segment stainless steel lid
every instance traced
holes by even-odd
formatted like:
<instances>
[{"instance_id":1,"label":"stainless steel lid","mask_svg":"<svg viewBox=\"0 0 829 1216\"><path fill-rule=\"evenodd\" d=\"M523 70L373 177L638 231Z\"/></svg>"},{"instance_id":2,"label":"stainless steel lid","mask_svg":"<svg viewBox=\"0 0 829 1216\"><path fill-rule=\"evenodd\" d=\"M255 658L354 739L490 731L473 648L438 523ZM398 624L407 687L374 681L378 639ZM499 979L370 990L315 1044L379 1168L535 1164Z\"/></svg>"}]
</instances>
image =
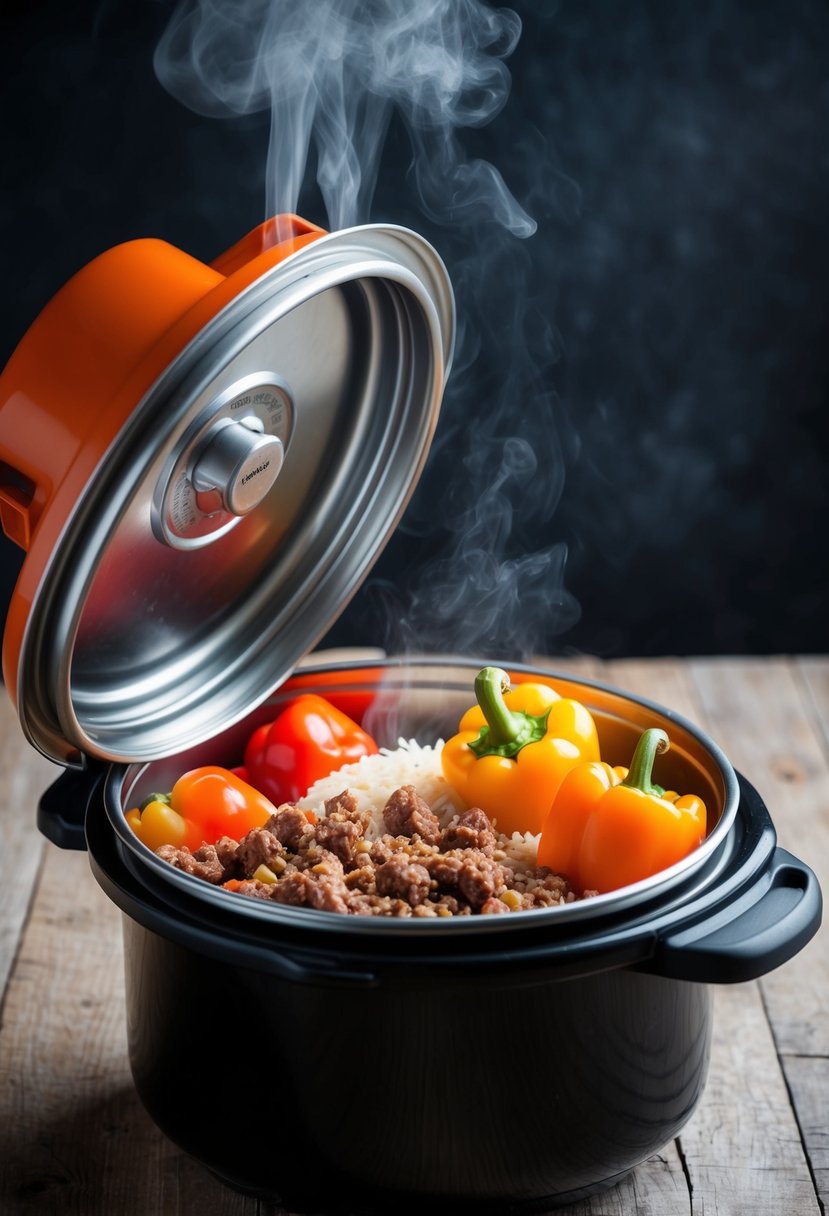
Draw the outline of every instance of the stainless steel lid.
<instances>
[{"instance_id":1,"label":"stainless steel lid","mask_svg":"<svg viewBox=\"0 0 829 1216\"><path fill-rule=\"evenodd\" d=\"M46 755L63 763L82 763L85 756L132 762L179 753L237 721L278 686L339 615L395 528L424 464L435 426L453 345L454 307L448 275L434 249L417 234L395 226L365 226L326 235L284 260L232 301L173 361L132 413L76 504L37 591L21 648L19 713L26 736Z\"/></svg>"}]
</instances>

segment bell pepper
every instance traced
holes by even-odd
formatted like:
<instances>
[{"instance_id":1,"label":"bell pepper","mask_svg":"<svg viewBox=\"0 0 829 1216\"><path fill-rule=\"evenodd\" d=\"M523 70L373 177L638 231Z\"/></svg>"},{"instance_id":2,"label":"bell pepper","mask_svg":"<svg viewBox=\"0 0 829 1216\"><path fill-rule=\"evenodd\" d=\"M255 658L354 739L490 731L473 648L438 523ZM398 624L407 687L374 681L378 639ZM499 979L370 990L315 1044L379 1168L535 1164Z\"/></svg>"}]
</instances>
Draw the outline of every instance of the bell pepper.
<instances>
[{"instance_id":1,"label":"bell pepper","mask_svg":"<svg viewBox=\"0 0 829 1216\"><path fill-rule=\"evenodd\" d=\"M354 763L364 756L378 753L378 747L374 739L345 714L325 699L315 694L303 694L289 704L276 719L253 732L245 749L244 765L251 783L275 803L294 802L303 797L315 782L347 764Z\"/></svg>"},{"instance_id":2,"label":"bell pepper","mask_svg":"<svg viewBox=\"0 0 829 1216\"><path fill-rule=\"evenodd\" d=\"M704 840L706 829L706 808L701 798L665 790L651 780L656 755L670 748L667 733L654 727L643 732L637 744L629 770L596 763L576 767L562 782L542 829L537 862L565 876L577 891L592 890L604 893L647 878L683 859Z\"/></svg>"},{"instance_id":3,"label":"bell pepper","mask_svg":"<svg viewBox=\"0 0 829 1216\"><path fill-rule=\"evenodd\" d=\"M599 759L598 737L591 713L578 701L562 697L546 684L526 682L511 690L508 674L497 667L486 667L476 676L475 691L478 704L466 712L459 723L459 732L447 742L441 752L444 777L470 806L477 806L487 813L501 833L539 832L563 778L578 763Z\"/></svg>"},{"instance_id":4,"label":"bell pepper","mask_svg":"<svg viewBox=\"0 0 829 1216\"><path fill-rule=\"evenodd\" d=\"M579 891L584 889L580 876L579 861L581 845L587 821L600 797L627 776L628 770L623 767L612 767L603 761L591 761L575 766L564 778L542 828L537 857L537 864L567 878L573 888Z\"/></svg>"},{"instance_id":5,"label":"bell pepper","mask_svg":"<svg viewBox=\"0 0 829 1216\"><path fill-rule=\"evenodd\" d=\"M163 844L171 844L178 848L186 847L194 852L203 842L200 831L197 825L172 808L169 794L156 794L151 795L141 803L140 807L131 808L126 815L126 820L138 838L154 852Z\"/></svg>"},{"instance_id":6,"label":"bell pepper","mask_svg":"<svg viewBox=\"0 0 829 1216\"><path fill-rule=\"evenodd\" d=\"M152 794L140 807L127 811L126 819L140 840L154 851L164 843L195 850L204 843L214 843L225 835L238 841L252 828L261 827L275 810L273 804L259 791L228 770L217 766L205 766L187 772L178 779L169 794Z\"/></svg>"}]
</instances>

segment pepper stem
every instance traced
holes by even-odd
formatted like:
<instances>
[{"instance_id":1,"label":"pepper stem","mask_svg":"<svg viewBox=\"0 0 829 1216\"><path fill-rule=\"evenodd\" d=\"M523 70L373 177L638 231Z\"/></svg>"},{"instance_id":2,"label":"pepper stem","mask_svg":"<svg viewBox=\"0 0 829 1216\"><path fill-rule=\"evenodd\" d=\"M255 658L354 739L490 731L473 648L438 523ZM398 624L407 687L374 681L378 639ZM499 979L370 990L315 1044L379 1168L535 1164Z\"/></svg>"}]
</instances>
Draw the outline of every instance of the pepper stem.
<instances>
[{"instance_id":1,"label":"pepper stem","mask_svg":"<svg viewBox=\"0 0 829 1216\"><path fill-rule=\"evenodd\" d=\"M646 794L660 796L664 795L664 789L652 782L652 771L656 755L669 750L670 742L666 733L658 728L651 728L644 731L637 744L630 766L628 774L620 784L640 790Z\"/></svg>"},{"instance_id":2,"label":"pepper stem","mask_svg":"<svg viewBox=\"0 0 829 1216\"><path fill-rule=\"evenodd\" d=\"M171 793L153 792L144 799L140 805L139 810L143 813L144 809L151 803L155 801L161 802L167 805L171 805Z\"/></svg>"},{"instance_id":3,"label":"pepper stem","mask_svg":"<svg viewBox=\"0 0 829 1216\"><path fill-rule=\"evenodd\" d=\"M495 667L485 667L477 676L475 682L475 694L488 726L488 741L492 748L515 742L524 727L522 716L514 713L508 708L503 698L503 694L509 691L511 686L507 672Z\"/></svg>"},{"instance_id":4,"label":"pepper stem","mask_svg":"<svg viewBox=\"0 0 829 1216\"><path fill-rule=\"evenodd\" d=\"M537 741L544 736L549 710L538 716L521 711L515 712L509 709L504 700L504 694L510 690L510 681L506 672L497 667L486 667L479 672L475 681L475 694L487 724L481 730L477 739L468 744L479 759L486 755L497 755L513 759L521 749L529 743Z\"/></svg>"}]
</instances>

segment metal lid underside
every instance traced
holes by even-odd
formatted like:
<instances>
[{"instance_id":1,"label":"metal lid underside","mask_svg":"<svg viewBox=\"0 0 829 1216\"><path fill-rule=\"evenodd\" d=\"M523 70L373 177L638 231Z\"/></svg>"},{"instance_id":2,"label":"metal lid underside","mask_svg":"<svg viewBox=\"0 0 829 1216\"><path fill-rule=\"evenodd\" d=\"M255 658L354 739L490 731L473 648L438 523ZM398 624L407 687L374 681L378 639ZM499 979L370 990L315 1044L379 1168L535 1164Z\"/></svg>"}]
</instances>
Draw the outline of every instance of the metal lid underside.
<instances>
[{"instance_id":1,"label":"metal lid underside","mask_svg":"<svg viewBox=\"0 0 829 1216\"><path fill-rule=\"evenodd\" d=\"M451 289L441 261L424 239L404 229L371 225L325 236L278 265L239 296L189 344L138 405L93 476L65 529L34 600L22 649L18 701L22 727L36 747L61 764L86 756L134 762L174 754L221 731L266 697L337 618L395 528L421 471L434 430L452 347L454 317ZM214 510L209 494L195 496L191 483L216 465L227 468L238 500L246 484L278 447L282 467L260 502L238 519ZM235 411L244 417L246 433L236 427L247 456L236 457L234 434L215 435L232 423ZM262 448L262 427L280 435Z\"/></svg>"}]
</instances>

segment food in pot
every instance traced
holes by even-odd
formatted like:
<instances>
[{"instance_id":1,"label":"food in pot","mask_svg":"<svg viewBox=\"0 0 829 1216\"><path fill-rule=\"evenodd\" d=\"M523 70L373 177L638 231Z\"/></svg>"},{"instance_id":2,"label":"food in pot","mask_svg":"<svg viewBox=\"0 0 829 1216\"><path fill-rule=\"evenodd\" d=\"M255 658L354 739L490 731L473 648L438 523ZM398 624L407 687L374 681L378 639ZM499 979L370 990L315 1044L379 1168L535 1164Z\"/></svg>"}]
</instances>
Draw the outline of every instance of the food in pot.
<instances>
[{"instance_id":1,"label":"food in pot","mask_svg":"<svg viewBox=\"0 0 829 1216\"><path fill-rule=\"evenodd\" d=\"M244 767L248 780L275 804L298 799L319 779L365 755L377 754L378 748L375 740L343 712L321 696L306 693L295 700L272 722L259 727L252 735L245 750Z\"/></svg>"},{"instance_id":2,"label":"food in pot","mask_svg":"<svg viewBox=\"0 0 829 1216\"><path fill-rule=\"evenodd\" d=\"M662 729L643 732L629 768L613 768L599 759L596 729L589 711L542 684L524 684L511 694L506 672L485 667L475 681L480 708L463 716L460 733L445 746L401 740L397 749L383 749L343 713L317 695L299 696L276 720L253 732L246 750L245 772L265 774L273 791L290 790L276 805L234 772L211 766L180 777L169 796L153 794L126 817L140 839L174 867L231 891L279 903L351 914L410 916L489 914L550 906L622 887L671 866L701 844L706 828L705 806L699 797L668 792L652 782L653 760L670 745ZM360 758L344 764L349 751Z\"/></svg>"},{"instance_id":3,"label":"food in pot","mask_svg":"<svg viewBox=\"0 0 829 1216\"><path fill-rule=\"evenodd\" d=\"M440 749L402 741L400 748L368 757L318 782L298 805L282 804L262 827L250 831L239 844L224 837L195 851L165 844L157 855L181 870L233 892L279 903L345 914L402 917L437 917L499 914L572 902L576 896L565 879L536 864L537 840L529 834L506 835L497 831L481 808L463 808L440 770ZM407 777L418 780L419 790Z\"/></svg>"},{"instance_id":4,"label":"food in pot","mask_svg":"<svg viewBox=\"0 0 829 1216\"><path fill-rule=\"evenodd\" d=\"M229 770L216 766L204 766L186 773L177 780L170 794L152 793L140 806L127 812L126 819L140 840L155 851L163 844L193 849L205 842L227 837L237 841L252 829L265 823L275 809L272 803L259 791Z\"/></svg>"},{"instance_id":5,"label":"food in pot","mask_svg":"<svg viewBox=\"0 0 829 1216\"><path fill-rule=\"evenodd\" d=\"M579 762L600 760L598 736L591 713L579 701L561 697L545 683L522 683L512 691L507 673L496 667L483 668L474 684L478 704L463 714L457 734L447 742L442 754L443 773L468 804L480 807L497 822L501 832L526 831L539 833L564 776Z\"/></svg>"},{"instance_id":6,"label":"food in pot","mask_svg":"<svg viewBox=\"0 0 829 1216\"><path fill-rule=\"evenodd\" d=\"M611 891L656 874L684 858L703 841L706 831L706 808L700 797L667 791L653 782L652 773L655 756L669 748L669 738L663 730L652 728L641 734L629 770L594 761L574 768L564 778L543 827L538 850L538 863L566 874L577 891L588 887L599 892Z\"/></svg>"}]
</instances>

